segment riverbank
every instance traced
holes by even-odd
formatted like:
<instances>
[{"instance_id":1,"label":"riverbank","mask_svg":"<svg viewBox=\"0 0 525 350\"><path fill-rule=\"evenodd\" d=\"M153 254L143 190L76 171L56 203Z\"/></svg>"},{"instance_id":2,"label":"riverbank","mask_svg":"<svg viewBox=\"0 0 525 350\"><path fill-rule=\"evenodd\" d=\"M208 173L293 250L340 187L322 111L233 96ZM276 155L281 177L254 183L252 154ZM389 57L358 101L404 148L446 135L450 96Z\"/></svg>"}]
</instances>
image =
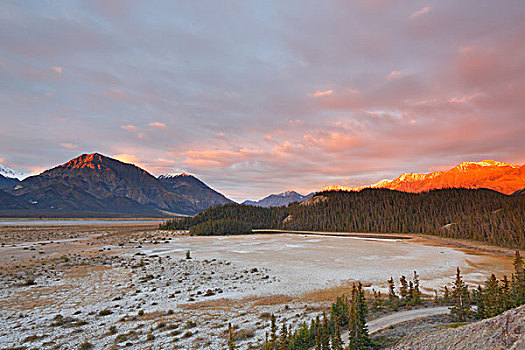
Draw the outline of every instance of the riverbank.
<instances>
[{"instance_id":1,"label":"riverbank","mask_svg":"<svg viewBox=\"0 0 525 350\"><path fill-rule=\"evenodd\" d=\"M495 254L507 257L514 257L516 249L491 245L481 242L464 239L449 238L426 234L400 233L365 233L343 232L304 231L281 230L275 229L254 229L253 232L259 234L290 234L307 235L320 236L343 237L382 239L411 239L430 244L441 246L457 247L469 252L469 253L480 252ZM525 250L519 250L521 255L525 257Z\"/></svg>"}]
</instances>

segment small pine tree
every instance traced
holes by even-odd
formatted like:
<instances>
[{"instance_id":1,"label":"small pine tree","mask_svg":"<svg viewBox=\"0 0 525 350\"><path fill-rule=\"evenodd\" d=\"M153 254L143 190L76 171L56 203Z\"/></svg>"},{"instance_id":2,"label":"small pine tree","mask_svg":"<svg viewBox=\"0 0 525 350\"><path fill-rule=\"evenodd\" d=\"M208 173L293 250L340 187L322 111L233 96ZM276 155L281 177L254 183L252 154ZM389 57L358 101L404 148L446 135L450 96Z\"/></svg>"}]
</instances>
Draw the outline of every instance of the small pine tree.
<instances>
[{"instance_id":1,"label":"small pine tree","mask_svg":"<svg viewBox=\"0 0 525 350\"><path fill-rule=\"evenodd\" d=\"M330 331L328 323L328 318L326 317L326 313L323 313L322 329L321 336L321 349L324 350L330 350Z\"/></svg>"},{"instance_id":2,"label":"small pine tree","mask_svg":"<svg viewBox=\"0 0 525 350\"><path fill-rule=\"evenodd\" d=\"M287 350L288 348L288 331L287 326L285 321L283 320L279 342L278 349L281 350Z\"/></svg>"},{"instance_id":3,"label":"small pine tree","mask_svg":"<svg viewBox=\"0 0 525 350\"><path fill-rule=\"evenodd\" d=\"M412 281L409 281L409 286L407 298L410 303L414 302L413 301L414 295L414 286Z\"/></svg>"},{"instance_id":4,"label":"small pine tree","mask_svg":"<svg viewBox=\"0 0 525 350\"><path fill-rule=\"evenodd\" d=\"M413 295L413 299L415 304L418 305L422 303L421 294L419 277L416 271L414 271L413 284L414 284Z\"/></svg>"},{"instance_id":5,"label":"small pine tree","mask_svg":"<svg viewBox=\"0 0 525 350\"><path fill-rule=\"evenodd\" d=\"M401 298L406 301L408 297L408 283L405 276L401 276L400 281L401 286L400 286L399 290Z\"/></svg>"},{"instance_id":6,"label":"small pine tree","mask_svg":"<svg viewBox=\"0 0 525 350\"><path fill-rule=\"evenodd\" d=\"M502 282L501 289L501 296L502 300L501 301L503 310L507 310L513 307L513 303L511 297L511 292L510 283L506 275L504 275L503 279L500 281Z\"/></svg>"},{"instance_id":7,"label":"small pine tree","mask_svg":"<svg viewBox=\"0 0 525 350\"><path fill-rule=\"evenodd\" d=\"M493 273L485 283L484 300L483 298L484 306L484 318L488 318L496 316L503 312L502 299L502 293L497 279Z\"/></svg>"},{"instance_id":8,"label":"small pine tree","mask_svg":"<svg viewBox=\"0 0 525 350\"><path fill-rule=\"evenodd\" d=\"M511 287L512 300L515 307L519 306L525 303L525 267L523 263L522 259L518 250L515 251L515 257L513 262L514 268L514 272L512 280Z\"/></svg>"},{"instance_id":9,"label":"small pine tree","mask_svg":"<svg viewBox=\"0 0 525 350\"><path fill-rule=\"evenodd\" d=\"M276 349L275 348L277 344L277 329L276 318L274 314L272 314L271 317L270 339L270 342L272 349Z\"/></svg>"},{"instance_id":10,"label":"small pine tree","mask_svg":"<svg viewBox=\"0 0 525 350\"><path fill-rule=\"evenodd\" d=\"M484 291L480 285L478 285L478 286L475 293L473 293L473 298L477 307L477 309L474 315L476 319L483 319L485 314L484 304L485 306L484 300L485 294L484 296Z\"/></svg>"},{"instance_id":11,"label":"small pine tree","mask_svg":"<svg viewBox=\"0 0 525 350\"><path fill-rule=\"evenodd\" d=\"M389 291L389 301L393 303L393 302L397 300L397 296L395 292L395 283L392 277L386 282L388 283Z\"/></svg>"},{"instance_id":12,"label":"small pine tree","mask_svg":"<svg viewBox=\"0 0 525 350\"><path fill-rule=\"evenodd\" d=\"M352 291L352 298L350 308L349 337L349 350L363 350L368 348L371 343L366 324L367 309L364 294L361 283L358 283L358 286L354 285Z\"/></svg>"},{"instance_id":13,"label":"small pine tree","mask_svg":"<svg viewBox=\"0 0 525 350\"><path fill-rule=\"evenodd\" d=\"M470 305L468 289L463 281L461 276L459 267L458 267L454 284L452 292L452 301L453 305L451 309L451 315L459 321L465 321L469 317L470 311Z\"/></svg>"},{"instance_id":14,"label":"small pine tree","mask_svg":"<svg viewBox=\"0 0 525 350\"><path fill-rule=\"evenodd\" d=\"M334 327L334 331L331 342L332 348L332 350L343 350L343 343L341 337L339 323L339 321L337 317L335 318Z\"/></svg>"}]
</instances>

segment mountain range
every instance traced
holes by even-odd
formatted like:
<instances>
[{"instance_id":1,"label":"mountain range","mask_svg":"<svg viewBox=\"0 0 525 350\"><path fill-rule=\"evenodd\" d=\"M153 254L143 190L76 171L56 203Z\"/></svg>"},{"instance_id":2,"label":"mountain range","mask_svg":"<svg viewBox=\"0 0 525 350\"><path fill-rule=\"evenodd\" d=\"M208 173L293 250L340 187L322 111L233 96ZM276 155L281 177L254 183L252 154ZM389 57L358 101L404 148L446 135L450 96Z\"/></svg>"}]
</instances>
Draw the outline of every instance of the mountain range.
<instances>
[{"instance_id":1,"label":"mountain range","mask_svg":"<svg viewBox=\"0 0 525 350\"><path fill-rule=\"evenodd\" d=\"M0 198L0 209L28 209L61 212L78 212L125 213L145 215L191 215L215 205L233 202L190 175L184 174L174 176L168 175L157 178L140 168L97 153L92 154L84 154L66 163L45 171L38 175L29 177L14 185L3 189L4 192Z\"/></svg>"},{"instance_id":2,"label":"mountain range","mask_svg":"<svg viewBox=\"0 0 525 350\"><path fill-rule=\"evenodd\" d=\"M277 194L272 194L258 201L254 201L246 200L241 204L263 207L271 207L286 206L291 203L296 202L302 202L313 197L313 192L307 195L303 195L296 192L292 190Z\"/></svg>"},{"instance_id":3,"label":"mountain range","mask_svg":"<svg viewBox=\"0 0 525 350\"><path fill-rule=\"evenodd\" d=\"M454 188L468 188L472 189L481 188L491 189L509 195L515 193L519 193L519 191L525 189L525 165L516 165L490 160L485 160L480 162L463 162L450 170L432 172L427 174L415 173L404 173L393 180L383 180L368 186L355 187L341 186L338 185L325 187L322 191L340 190L345 191L357 191L367 188L383 188L400 191L416 193L428 191L433 189Z\"/></svg>"},{"instance_id":4,"label":"mountain range","mask_svg":"<svg viewBox=\"0 0 525 350\"><path fill-rule=\"evenodd\" d=\"M13 215L13 211L23 212L27 215L40 215L43 211L49 216L80 215L87 213L104 215L117 214L152 216L177 215L193 215L210 207L233 202L195 177L184 173L163 175L156 177L136 165L126 163L97 153L80 156L37 175L28 177L0 164L0 215ZM322 191L338 190L349 191L359 191L366 188L383 188L407 192L425 192L433 189L450 188L487 188L506 194L523 194L525 190L525 166L515 165L489 160L478 162L464 162L449 170L433 172L427 174L405 173L393 180L383 180L372 185L359 187L333 186L326 187ZM305 196L294 191L288 191L283 193L270 195L258 201L246 201L242 204L264 207L286 206L294 202L302 202L312 197L313 193Z\"/></svg>"}]
</instances>

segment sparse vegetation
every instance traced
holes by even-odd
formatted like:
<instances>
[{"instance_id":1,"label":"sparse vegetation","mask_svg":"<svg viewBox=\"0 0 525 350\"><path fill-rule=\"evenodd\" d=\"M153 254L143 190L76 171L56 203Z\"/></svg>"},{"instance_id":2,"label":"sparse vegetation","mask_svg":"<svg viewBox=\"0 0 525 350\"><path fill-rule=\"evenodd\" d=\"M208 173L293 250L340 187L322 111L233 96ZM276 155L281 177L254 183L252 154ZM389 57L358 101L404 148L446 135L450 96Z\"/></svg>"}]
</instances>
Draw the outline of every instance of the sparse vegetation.
<instances>
[{"instance_id":1,"label":"sparse vegetation","mask_svg":"<svg viewBox=\"0 0 525 350\"><path fill-rule=\"evenodd\" d=\"M88 350L93 348L93 346L90 342L86 341L85 341L79 345L78 350Z\"/></svg>"},{"instance_id":2,"label":"sparse vegetation","mask_svg":"<svg viewBox=\"0 0 525 350\"><path fill-rule=\"evenodd\" d=\"M98 312L99 316L104 316L111 315L113 312L111 310L107 309L104 309Z\"/></svg>"}]
</instances>

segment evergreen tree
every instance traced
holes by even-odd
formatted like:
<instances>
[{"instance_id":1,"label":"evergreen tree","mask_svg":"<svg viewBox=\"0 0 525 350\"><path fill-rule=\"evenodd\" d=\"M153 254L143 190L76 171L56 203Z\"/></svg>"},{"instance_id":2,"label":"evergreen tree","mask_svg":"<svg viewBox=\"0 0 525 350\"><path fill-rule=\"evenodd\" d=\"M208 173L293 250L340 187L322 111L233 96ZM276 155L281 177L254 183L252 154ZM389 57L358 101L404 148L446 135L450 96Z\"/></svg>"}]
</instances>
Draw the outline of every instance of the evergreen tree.
<instances>
[{"instance_id":1,"label":"evergreen tree","mask_svg":"<svg viewBox=\"0 0 525 350\"><path fill-rule=\"evenodd\" d=\"M513 302L511 298L511 289L509 281L506 275L504 275L503 279L500 281L502 282L501 289L501 305L503 310L507 310L513 307Z\"/></svg>"},{"instance_id":2,"label":"evergreen tree","mask_svg":"<svg viewBox=\"0 0 525 350\"><path fill-rule=\"evenodd\" d=\"M514 306L519 306L525 303L525 267L523 263L522 259L518 250L515 251L515 257L513 262L514 268L514 272L511 285L511 289L512 299Z\"/></svg>"},{"instance_id":3,"label":"evergreen tree","mask_svg":"<svg viewBox=\"0 0 525 350\"><path fill-rule=\"evenodd\" d=\"M274 349L276 348L277 342L277 329L276 318L274 314L272 314L271 317L270 339L271 348Z\"/></svg>"},{"instance_id":4,"label":"evergreen tree","mask_svg":"<svg viewBox=\"0 0 525 350\"><path fill-rule=\"evenodd\" d=\"M451 309L451 315L459 321L465 321L469 317L470 311L470 304L468 291L467 287L463 281L461 276L459 266L457 269L456 277L452 291L452 301L453 305Z\"/></svg>"},{"instance_id":5,"label":"evergreen tree","mask_svg":"<svg viewBox=\"0 0 525 350\"><path fill-rule=\"evenodd\" d=\"M416 271L414 271L413 284L414 282L413 299L415 304L417 305L421 304L422 300L421 299L421 294L419 277Z\"/></svg>"},{"instance_id":6,"label":"evergreen tree","mask_svg":"<svg viewBox=\"0 0 525 350\"><path fill-rule=\"evenodd\" d=\"M476 290L474 294L473 292L473 298L477 307L477 309L475 313L475 318L478 319L483 319L485 314L484 303L484 292L481 286L479 284Z\"/></svg>"},{"instance_id":7,"label":"evergreen tree","mask_svg":"<svg viewBox=\"0 0 525 350\"><path fill-rule=\"evenodd\" d=\"M337 297L335 303L332 304L330 312L331 320L337 320L339 326L345 328L348 324L348 316L349 312L348 303L348 299L344 294L340 297Z\"/></svg>"},{"instance_id":8,"label":"evergreen tree","mask_svg":"<svg viewBox=\"0 0 525 350\"><path fill-rule=\"evenodd\" d=\"M447 286L444 286L444 290L443 301L445 304L449 304L450 302L450 294L449 290Z\"/></svg>"},{"instance_id":9,"label":"evergreen tree","mask_svg":"<svg viewBox=\"0 0 525 350\"><path fill-rule=\"evenodd\" d=\"M322 347L322 328L319 316L317 316L316 319L316 329L315 348L317 350L323 350Z\"/></svg>"},{"instance_id":10,"label":"evergreen tree","mask_svg":"<svg viewBox=\"0 0 525 350\"><path fill-rule=\"evenodd\" d=\"M370 341L366 324L366 316L367 310L366 305L364 302L364 293L362 290L361 282L357 286L354 284L352 291L352 298L350 306L349 337L349 350L361 350L366 349L372 343Z\"/></svg>"},{"instance_id":11,"label":"evergreen tree","mask_svg":"<svg viewBox=\"0 0 525 350\"><path fill-rule=\"evenodd\" d=\"M501 289L499 285L498 281L494 274L492 274L489 279L485 282L486 288L485 288L483 301L484 305L484 318L488 318L493 317L498 315L504 311L502 303L502 296Z\"/></svg>"},{"instance_id":12,"label":"evergreen tree","mask_svg":"<svg viewBox=\"0 0 525 350\"><path fill-rule=\"evenodd\" d=\"M289 343L288 340L288 331L287 326L285 321L283 320L280 337L278 349L281 350L287 350L288 348Z\"/></svg>"},{"instance_id":13,"label":"evergreen tree","mask_svg":"<svg viewBox=\"0 0 525 350\"><path fill-rule=\"evenodd\" d=\"M303 323L299 329L295 337L294 336L293 346L292 350L305 350L309 349L314 345L311 340L311 335L310 330L307 325L306 323Z\"/></svg>"},{"instance_id":14,"label":"evergreen tree","mask_svg":"<svg viewBox=\"0 0 525 350\"><path fill-rule=\"evenodd\" d=\"M326 316L326 313L323 313L322 329L320 341L321 341L321 349L324 350L330 350L330 331L328 323L328 320Z\"/></svg>"},{"instance_id":15,"label":"evergreen tree","mask_svg":"<svg viewBox=\"0 0 525 350\"><path fill-rule=\"evenodd\" d=\"M397 300L397 296L395 292L395 283L392 277L388 280L389 294L389 301L392 302L396 301Z\"/></svg>"},{"instance_id":16,"label":"evergreen tree","mask_svg":"<svg viewBox=\"0 0 525 350\"><path fill-rule=\"evenodd\" d=\"M331 340L332 350L343 350L343 343L341 338L339 322L337 315L334 321L334 333Z\"/></svg>"},{"instance_id":17,"label":"evergreen tree","mask_svg":"<svg viewBox=\"0 0 525 350\"><path fill-rule=\"evenodd\" d=\"M412 281L409 281L409 286L407 298L410 303L414 302L413 301L414 291L414 286Z\"/></svg>"},{"instance_id":18,"label":"evergreen tree","mask_svg":"<svg viewBox=\"0 0 525 350\"><path fill-rule=\"evenodd\" d=\"M400 285L399 292L401 297L405 302L408 298L408 283L405 276L403 276L405 275L401 276L400 281L401 287Z\"/></svg>"}]
</instances>

